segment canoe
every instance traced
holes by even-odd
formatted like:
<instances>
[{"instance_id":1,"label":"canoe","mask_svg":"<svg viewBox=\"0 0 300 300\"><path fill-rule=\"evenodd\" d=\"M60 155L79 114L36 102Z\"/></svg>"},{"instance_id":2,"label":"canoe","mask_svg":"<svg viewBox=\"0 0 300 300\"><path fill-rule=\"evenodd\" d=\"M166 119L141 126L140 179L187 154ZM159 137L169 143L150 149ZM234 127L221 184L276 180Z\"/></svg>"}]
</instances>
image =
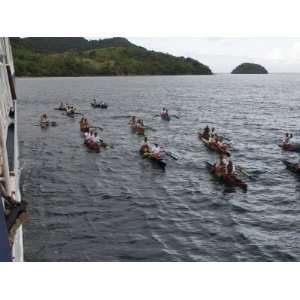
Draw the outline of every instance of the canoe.
<instances>
[{"instance_id":1,"label":"canoe","mask_svg":"<svg viewBox=\"0 0 300 300\"><path fill-rule=\"evenodd\" d=\"M161 118L162 119L166 121L170 121L170 115L166 114L160 114Z\"/></svg>"},{"instance_id":2,"label":"canoe","mask_svg":"<svg viewBox=\"0 0 300 300\"><path fill-rule=\"evenodd\" d=\"M131 128L133 132L137 133L138 134L143 135L145 131L145 127L140 126L136 125L130 125Z\"/></svg>"},{"instance_id":3,"label":"canoe","mask_svg":"<svg viewBox=\"0 0 300 300\"><path fill-rule=\"evenodd\" d=\"M230 154L226 149L219 147L218 147L215 145L211 143L206 139L203 137L201 133L199 133L198 136L199 138L204 144L207 148L220 154L227 154L225 155L230 156Z\"/></svg>"},{"instance_id":4,"label":"canoe","mask_svg":"<svg viewBox=\"0 0 300 300\"><path fill-rule=\"evenodd\" d=\"M54 108L54 110L62 111L66 111L66 108L62 108L58 107L59 108Z\"/></svg>"},{"instance_id":5,"label":"canoe","mask_svg":"<svg viewBox=\"0 0 300 300\"><path fill-rule=\"evenodd\" d=\"M101 152L100 151L100 145L96 143L84 141L84 143L88 149L95 151L97 153Z\"/></svg>"},{"instance_id":6,"label":"canoe","mask_svg":"<svg viewBox=\"0 0 300 300\"><path fill-rule=\"evenodd\" d=\"M90 127L88 126L84 127L80 126L80 131L84 133L88 131L89 131Z\"/></svg>"},{"instance_id":7,"label":"canoe","mask_svg":"<svg viewBox=\"0 0 300 300\"><path fill-rule=\"evenodd\" d=\"M94 108L100 108L104 109L108 108L108 106L105 102L104 104L98 103L97 104L91 103L91 106Z\"/></svg>"},{"instance_id":8,"label":"canoe","mask_svg":"<svg viewBox=\"0 0 300 300\"><path fill-rule=\"evenodd\" d=\"M297 144L281 144L278 146L282 148L282 150L287 151L296 152L300 152L300 145L299 143Z\"/></svg>"},{"instance_id":9,"label":"canoe","mask_svg":"<svg viewBox=\"0 0 300 300\"><path fill-rule=\"evenodd\" d=\"M298 168L298 164L296 163L289 162L288 160L282 160L283 164L285 165L287 169L295 173L300 175L300 168Z\"/></svg>"},{"instance_id":10,"label":"canoe","mask_svg":"<svg viewBox=\"0 0 300 300\"><path fill-rule=\"evenodd\" d=\"M44 122L40 122L40 127L43 128L47 128L49 126L49 122L48 122L42 121Z\"/></svg>"},{"instance_id":11,"label":"canoe","mask_svg":"<svg viewBox=\"0 0 300 300\"><path fill-rule=\"evenodd\" d=\"M148 159L155 164L164 170L166 166L166 163L162 160L164 159L157 159L152 156L151 153L148 152L142 153L140 148L140 153L142 158L146 158Z\"/></svg>"},{"instance_id":12,"label":"canoe","mask_svg":"<svg viewBox=\"0 0 300 300\"><path fill-rule=\"evenodd\" d=\"M74 117L76 113L74 112L68 112L65 114L69 117L74 118Z\"/></svg>"},{"instance_id":13,"label":"canoe","mask_svg":"<svg viewBox=\"0 0 300 300\"><path fill-rule=\"evenodd\" d=\"M46 121L48 122L40 122L40 127L43 128L47 128L48 126L52 126L53 127L57 126L57 123L54 121L50 121L52 122Z\"/></svg>"},{"instance_id":14,"label":"canoe","mask_svg":"<svg viewBox=\"0 0 300 300\"><path fill-rule=\"evenodd\" d=\"M241 180L239 179L234 175L224 175L216 172L214 167L212 163L206 162L207 167L209 171L214 177L222 182L227 185L233 187L239 187L245 191L247 191L247 184Z\"/></svg>"}]
</instances>

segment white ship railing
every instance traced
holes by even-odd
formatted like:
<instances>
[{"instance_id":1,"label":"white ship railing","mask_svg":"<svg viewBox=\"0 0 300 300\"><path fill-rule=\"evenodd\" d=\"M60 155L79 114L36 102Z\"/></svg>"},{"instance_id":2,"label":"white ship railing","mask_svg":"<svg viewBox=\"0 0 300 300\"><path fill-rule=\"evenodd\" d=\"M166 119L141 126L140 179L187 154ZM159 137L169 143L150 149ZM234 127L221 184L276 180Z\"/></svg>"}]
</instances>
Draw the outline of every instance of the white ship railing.
<instances>
[{"instance_id":1,"label":"white ship railing","mask_svg":"<svg viewBox=\"0 0 300 300\"><path fill-rule=\"evenodd\" d=\"M0 38L0 191L3 197L11 198L15 201L20 202L21 198L19 187L19 160L18 137L17 107L12 90L12 78L14 78L14 68L12 54L10 44L8 38ZM23 261L23 248L22 225L16 232L13 244L12 253L12 257L14 261ZM7 146L8 128L14 122L13 152L14 150L13 165L13 169L10 169ZM4 198L1 198L0 205L4 205Z\"/></svg>"}]
</instances>

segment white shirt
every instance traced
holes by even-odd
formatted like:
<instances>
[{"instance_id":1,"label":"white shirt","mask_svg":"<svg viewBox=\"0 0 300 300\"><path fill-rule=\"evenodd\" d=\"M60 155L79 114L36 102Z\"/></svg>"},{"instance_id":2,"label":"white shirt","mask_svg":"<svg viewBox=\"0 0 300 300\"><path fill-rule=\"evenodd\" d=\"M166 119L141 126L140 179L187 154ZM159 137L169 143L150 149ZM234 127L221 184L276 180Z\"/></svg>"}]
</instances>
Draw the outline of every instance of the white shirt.
<instances>
[{"instance_id":1,"label":"white shirt","mask_svg":"<svg viewBox=\"0 0 300 300\"><path fill-rule=\"evenodd\" d=\"M226 167L228 164L228 160L225 158L224 159L223 157L222 162Z\"/></svg>"},{"instance_id":2,"label":"white shirt","mask_svg":"<svg viewBox=\"0 0 300 300\"><path fill-rule=\"evenodd\" d=\"M156 147L155 145L152 151L154 154L160 154L161 149L160 148L159 146Z\"/></svg>"}]
</instances>

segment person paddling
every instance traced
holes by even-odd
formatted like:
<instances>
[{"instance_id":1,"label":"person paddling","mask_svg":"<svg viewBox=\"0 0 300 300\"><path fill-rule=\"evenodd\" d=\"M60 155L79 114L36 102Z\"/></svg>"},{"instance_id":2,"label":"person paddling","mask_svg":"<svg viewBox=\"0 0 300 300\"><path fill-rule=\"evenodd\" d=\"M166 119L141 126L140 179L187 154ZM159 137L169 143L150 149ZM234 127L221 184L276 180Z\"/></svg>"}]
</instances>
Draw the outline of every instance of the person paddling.
<instances>
[{"instance_id":1,"label":"person paddling","mask_svg":"<svg viewBox=\"0 0 300 300\"><path fill-rule=\"evenodd\" d=\"M223 174L227 171L226 170L228 164L228 160L227 160L225 155L224 154L220 154L219 158L215 164L214 165L216 173L220 173Z\"/></svg>"},{"instance_id":2,"label":"person paddling","mask_svg":"<svg viewBox=\"0 0 300 300\"><path fill-rule=\"evenodd\" d=\"M208 125L204 128L204 131L202 135L203 137L204 138L208 140L209 138L210 133L210 129Z\"/></svg>"},{"instance_id":3,"label":"person paddling","mask_svg":"<svg viewBox=\"0 0 300 300\"><path fill-rule=\"evenodd\" d=\"M283 140L283 144L284 144L288 145L290 142L290 137L289 133L286 133L286 134Z\"/></svg>"},{"instance_id":4,"label":"person paddling","mask_svg":"<svg viewBox=\"0 0 300 300\"><path fill-rule=\"evenodd\" d=\"M133 115L129 123L131 125L135 125L136 123L136 117L134 116Z\"/></svg>"},{"instance_id":5,"label":"person paddling","mask_svg":"<svg viewBox=\"0 0 300 300\"><path fill-rule=\"evenodd\" d=\"M140 153L143 154L149 152L150 148L148 144L148 140L147 137L145 137L143 143L141 145L140 149Z\"/></svg>"},{"instance_id":6,"label":"person paddling","mask_svg":"<svg viewBox=\"0 0 300 300\"><path fill-rule=\"evenodd\" d=\"M235 167L230 159L227 165L226 172L227 175L235 175Z\"/></svg>"},{"instance_id":7,"label":"person paddling","mask_svg":"<svg viewBox=\"0 0 300 300\"><path fill-rule=\"evenodd\" d=\"M211 130L210 137L213 139L215 139L217 136L214 126Z\"/></svg>"},{"instance_id":8,"label":"person paddling","mask_svg":"<svg viewBox=\"0 0 300 300\"><path fill-rule=\"evenodd\" d=\"M152 151L152 155L155 159L159 160L161 159L160 152L161 150L158 144L156 143L155 143L153 148Z\"/></svg>"},{"instance_id":9,"label":"person paddling","mask_svg":"<svg viewBox=\"0 0 300 300\"><path fill-rule=\"evenodd\" d=\"M48 117L46 113L44 113L41 117L40 122L43 123L48 123L49 121Z\"/></svg>"},{"instance_id":10,"label":"person paddling","mask_svg":"<svg viewBox=\"0 0 300 300\"><path fill-rule=\"evenodd\" d=\"M136 122L136 125L140 126L138 127L143 127L144 126L143 121L142 119L138 119Z\"/></svg>"},{"instance_id":11,"label":"person paddling","mask_svg":"<svg viewBox=\"0 0 300 300\"><path fill-rule=\"evenodd\" d=\"M89 138L90 134L89 130L88 129L84 134L84 138L86 142L88 138Z\"/></svg>"},{"instance_id":12,"label":"person paddling","mask_svg":"<svg viewBox=\"0 0 300 300\"><path fill-rule=\"evenodd\" d=\"M98 134L96 131L94 134L94 142L98 144L101 144L102 141L98 135Z\"/></svg>"}]
</instances>

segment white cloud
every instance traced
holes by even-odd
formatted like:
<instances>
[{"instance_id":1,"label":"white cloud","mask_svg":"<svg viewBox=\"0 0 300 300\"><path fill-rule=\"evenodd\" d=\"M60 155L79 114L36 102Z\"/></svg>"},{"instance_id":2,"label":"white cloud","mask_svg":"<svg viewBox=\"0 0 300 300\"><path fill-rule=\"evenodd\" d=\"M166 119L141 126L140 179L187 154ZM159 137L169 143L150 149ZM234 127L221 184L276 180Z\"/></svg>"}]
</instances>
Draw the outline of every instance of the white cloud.
<instances>
[{"instance_id":1,"label":"white cloud","mask_svg":"<svg viewBox=\"0 0 300 300\"><path fill-rule=\"evenodd\" d=\"M267 54L265 58L269 60L283 60L285 55L283 54L283 50L279 48L275 48L273 49Z\"/></svg>"},{"instance_id":2,"label":"white cloud","mask_svg":"<svg viewBox=\"0 0 300 300\"><path fill-rule=\"evenodd\" d=\"M294 60L300 62L300 42L295 42L291 48L289 52L289 59Z\"/></svg>"},{"instance_id":3,"label":"white cloud","mask_svg":"<svg viewBox=\"0 0 300 300\"><path fill-rule=\"evenodd\" d=\"M211 38L129 38L132 42L150 49L158 51L167 52L174 55L181 56L188 56L194 58L207 65L211 68L213 72L231 72L234 67L243 62L250 62L262 64L267 68L269 72L300 72L300 38L225 38L213 37Z\"/></svg>"}]
</instances>

